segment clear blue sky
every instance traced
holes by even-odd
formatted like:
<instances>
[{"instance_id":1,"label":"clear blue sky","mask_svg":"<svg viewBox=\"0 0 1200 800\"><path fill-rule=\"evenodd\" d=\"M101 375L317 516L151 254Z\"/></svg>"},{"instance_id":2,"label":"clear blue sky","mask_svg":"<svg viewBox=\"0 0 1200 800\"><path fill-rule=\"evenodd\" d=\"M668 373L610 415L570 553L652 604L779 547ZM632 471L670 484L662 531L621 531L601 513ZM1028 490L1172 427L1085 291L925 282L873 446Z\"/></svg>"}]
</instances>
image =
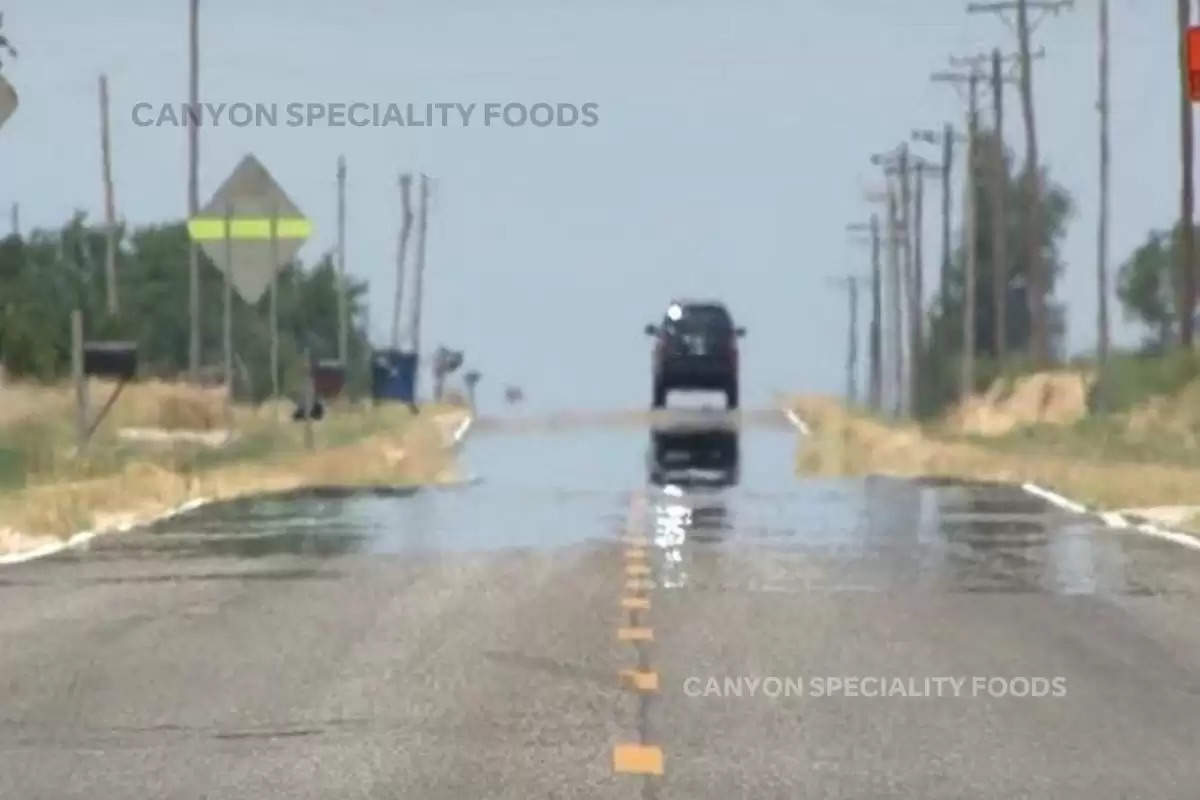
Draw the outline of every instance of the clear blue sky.
<instances>
[{"instance_id":1,"label":"clear blue sky","mask_svg":"<svg viewBox=\"0 0 1200 800\"><path fill-rule=\"evenodd\" d=\"M335 158L349 159L349 270L371 281L371 329L379 344L389 331L401 170L422 170L438 178L430 235L424 343L460 346L486 375L480 394L494 404L505 382L521 383L539 408L635 406L649 402L648 345L640 330L673 294L722 296L750 331L744 350L744 402L765 402L774 389L842 390L845 302L824 280L866 260L866 251L846 245L842 226L869 213L860 191L879 182L866 154L892 146L911 129L963 118L956 92L926 79L947 57L1016 41L1001 18L967 16L959 0L923 0L919 3L755 0L568 5L537 0L443 4L374 0L281 4L272 0L202 0L202 99L217 102L598 102L600 123L592 128L208 128L202 131L201 195L203 203L246 151L259 155L318 230L302 254L311 260L335 240ZM4 67L23 104L0 134L0 205L20 200L24 227L57 225L76 207L102 212L95 78L109 73L118 208L133 224L182 217L186 211L186 135L182 129L134 126L132 104L186 101L186 0L111 0L103 5L47 0L2 2L7 32L22 54ZM1178 196L1174 10L1135 0L1113 0L1113 254L1114 266L1153 228L1171 224ZM1096 4L1080 1L1075 11L1046 21L1036 35L1048 56L1035 67L1043 158L1079 203L1065 248L1068 272L1057 293L1070 304L1070 348L1087 349L1095 338ZM937 240L936 194L928 218L927 286L935 279ZM1009 95L1008 135L1019 156L1023 151L1016 95ZM1116 314L1118 339L1137 339Z\"/></svg>"}]
</instances>

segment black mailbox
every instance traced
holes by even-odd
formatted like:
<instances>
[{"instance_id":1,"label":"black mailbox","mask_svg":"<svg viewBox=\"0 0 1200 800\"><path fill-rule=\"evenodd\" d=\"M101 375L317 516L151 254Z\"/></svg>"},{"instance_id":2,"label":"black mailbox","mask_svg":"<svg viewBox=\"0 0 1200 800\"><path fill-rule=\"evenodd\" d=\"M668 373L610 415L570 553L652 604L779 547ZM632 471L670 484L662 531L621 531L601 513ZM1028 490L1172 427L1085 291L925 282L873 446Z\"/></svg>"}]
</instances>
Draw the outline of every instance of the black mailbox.
<instances>
[{"instance_id":1,"label":"black mailbox","mask_svg":"<svg viewBox=\"0 0 1200 800\"><path fill-rule=\"evenodd\" d=\"M83 367L85 375L121 380L130 380L134 378L137 370L137 342L123 341L95 341L85 343L83 347Z\"/></svg>"},{"instance_id":2,"label":"black mailbox","mask_svg":"<svg viewBox=\"0 0 1200 800\"><path fill-rule=\"evenodd\" d=\"M313 371L313 380L315 393L318 398L329 399L335 398L342 392L345 382L345 368L341 361L334 359L328 360L319 360L315 363Z\"/></svg>"}]
</instances>

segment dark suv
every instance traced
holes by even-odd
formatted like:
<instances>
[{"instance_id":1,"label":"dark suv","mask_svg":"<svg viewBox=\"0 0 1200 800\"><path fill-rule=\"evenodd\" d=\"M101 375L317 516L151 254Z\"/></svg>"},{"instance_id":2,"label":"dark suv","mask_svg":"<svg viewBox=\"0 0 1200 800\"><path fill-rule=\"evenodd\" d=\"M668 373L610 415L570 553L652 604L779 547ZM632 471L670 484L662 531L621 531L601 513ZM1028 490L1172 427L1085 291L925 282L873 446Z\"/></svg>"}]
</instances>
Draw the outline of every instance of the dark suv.
<instances>
[{"instance_id":1,"label":"dark suv","mask_svg":"<svg viewBox=\"0 0 1200 800\"><path fill-rule=\"evenodd\" d=\"M667 393L673 389L707 389L724 391L729 409L737 408L739 384L737 339L745 335L745 329L734 327L729 311L719 302L674 301L669 306L660 326L647 325L645 331L656 338L653 360L653 407L662 409L666 404Z\"/></svg>"}]
</instances>

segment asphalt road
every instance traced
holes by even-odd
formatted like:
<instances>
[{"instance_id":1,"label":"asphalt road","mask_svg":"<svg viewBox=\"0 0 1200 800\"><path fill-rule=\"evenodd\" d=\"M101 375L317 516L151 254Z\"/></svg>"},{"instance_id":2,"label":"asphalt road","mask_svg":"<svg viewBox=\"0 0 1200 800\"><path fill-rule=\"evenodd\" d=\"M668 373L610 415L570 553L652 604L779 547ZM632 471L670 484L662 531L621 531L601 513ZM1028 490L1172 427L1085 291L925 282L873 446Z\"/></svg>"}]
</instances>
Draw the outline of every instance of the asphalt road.
<instances>
[{"instance_id":1,"label":"asphalt road","mask_svg":"<svg viewBox=\"0 0 1200 800\"><path fill-rule=\"evenodd\" d=\"M90 549L0 570L0 798L739 798L1187 798L1200 797L1200 553L1058 512L1016 489L891 481L803 481L792 477L794 433L760 422L743 429L740 486L677 494L644 485L646 430L636 424L515 432L482 429L466 448L478 485L386 496L284 498L204 510L146 532L95 540ZM1014 696L1034 689L1045 678L1051 696Z\"/></svg>"}]
</instances>

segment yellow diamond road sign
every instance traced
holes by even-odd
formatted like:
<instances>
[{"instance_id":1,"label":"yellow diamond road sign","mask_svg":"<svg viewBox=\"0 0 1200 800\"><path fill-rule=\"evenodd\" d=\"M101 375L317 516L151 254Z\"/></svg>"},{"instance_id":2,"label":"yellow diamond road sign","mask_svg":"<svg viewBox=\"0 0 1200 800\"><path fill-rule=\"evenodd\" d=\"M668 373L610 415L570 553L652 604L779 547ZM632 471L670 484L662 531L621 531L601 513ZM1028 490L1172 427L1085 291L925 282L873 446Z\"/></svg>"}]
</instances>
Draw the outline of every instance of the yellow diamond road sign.
<instances>
[{"instance_id":1,"label":"yellow diamond road sign","mask_svg":"<svg viewBox=\"0 0 1200 800\"><path fill-rule=\"evenodd\" d=\"M262 298L276 272L293 258L311 233L311 224L278 185L263 165L252 155L246 155L210 201L188 224L189 234L219 269L229 272L233 286L245 301L252 304ZM275 229L275 251L272 257L272 222Z\"/></svg>"}]
</instances>

